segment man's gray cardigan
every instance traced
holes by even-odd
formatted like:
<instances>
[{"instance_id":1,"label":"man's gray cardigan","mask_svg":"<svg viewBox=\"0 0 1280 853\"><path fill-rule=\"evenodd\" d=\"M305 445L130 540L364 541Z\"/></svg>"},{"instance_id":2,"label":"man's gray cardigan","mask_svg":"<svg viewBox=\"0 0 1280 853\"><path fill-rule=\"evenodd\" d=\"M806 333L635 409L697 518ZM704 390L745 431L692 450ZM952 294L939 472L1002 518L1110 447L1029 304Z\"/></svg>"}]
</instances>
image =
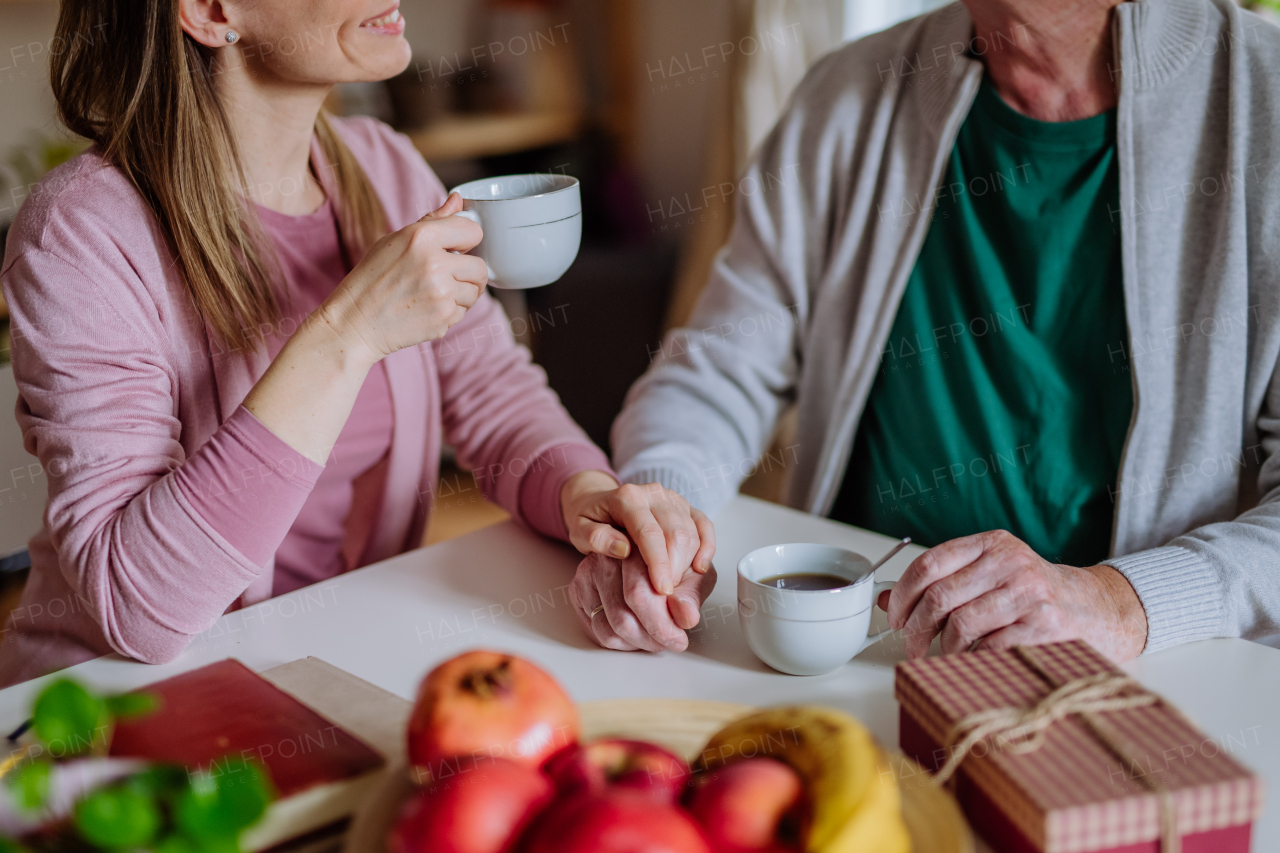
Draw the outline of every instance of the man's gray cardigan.
<instances>
[{"instance_id":1,"label":"man's gray cardigan","mask_svg":"<svg viewBox=\"0 0 1280 853\"><path fill-rule=\"evenodd\" d=\"M1214 636L1260 636L1280 632L1280 275L1280 30L1226 0L1139 0L1120 4L1113 13L1120 204L1110 215L1120 235L1129 338L1109 346L1119 368L1131 364L1135 408L1119 472L1110 560L1134 585L1150 621L1147 651ZM822 515L828 511L844 475L851 445L906 283L926 234L936 197L984 189L944 186L944 166L984 74L974 55L1008 48L1017 31L978 41L966 9L957 3L839 49L812 68L739 184L735 228L688 327L668 335L652 368L633 388L613 433L616 466L627 482L662 482L715 516L767 448L781 412L793 401L798 405L799 437L780 463L790 467L789 505Z\"/></svg>"}]
</instances>

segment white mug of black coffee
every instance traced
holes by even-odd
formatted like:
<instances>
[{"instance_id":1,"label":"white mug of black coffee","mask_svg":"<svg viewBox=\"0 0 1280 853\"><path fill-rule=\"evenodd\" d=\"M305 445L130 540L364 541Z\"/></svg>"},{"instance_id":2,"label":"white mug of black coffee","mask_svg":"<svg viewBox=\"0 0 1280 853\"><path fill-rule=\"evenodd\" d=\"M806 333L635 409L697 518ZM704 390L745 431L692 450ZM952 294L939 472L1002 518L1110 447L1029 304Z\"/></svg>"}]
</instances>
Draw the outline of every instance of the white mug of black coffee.
<instances>
[{"instance_id":1,"label":"white mug of black coffee","mask_svg":"<svg viewBox=\"0 0 1280 853\"><path fill-rule=\"evenodd\" d=\"M749 553L738 565L738 618L748 645L759 658L774 669L793 675L817 675L842 666L868 646L893 633L887 630L868 637L873 605L881 592L892 589L894 582L875 583L873 565L866 557L839 547L801 543L768 546Z\"/></svg>"}]
</instances>

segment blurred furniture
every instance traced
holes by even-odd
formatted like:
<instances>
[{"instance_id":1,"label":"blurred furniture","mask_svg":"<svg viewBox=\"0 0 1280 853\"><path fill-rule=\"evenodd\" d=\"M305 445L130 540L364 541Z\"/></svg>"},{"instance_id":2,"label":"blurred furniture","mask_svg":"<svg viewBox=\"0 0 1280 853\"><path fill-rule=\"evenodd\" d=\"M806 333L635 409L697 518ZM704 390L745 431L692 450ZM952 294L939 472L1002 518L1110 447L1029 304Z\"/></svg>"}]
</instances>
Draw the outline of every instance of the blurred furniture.
<instances>
[{"instance_id":1,"label":"blurred furniture","mask_svg":"<svg viewBox=\"0 0 1280 853\"><path fill-rule=\"evenodd\" d=\"M746 33L755 34L765 42L764 46L747 57L735 94L735 173L740 175L757 145L771 130L792 92L813 63L841 43L846 6L875 6L874 0L752 0ZM907 4L923 0L883 0L884 3Z\"/></svg>"},{"instance_id":2,"label":"blurred furniture","mask_svg":"<svg viewBox=\"0 0 1280 853\"><path fill-rule=\"evenodd\" d=\"M676 249L666 246L605 247L584 245L576 262L558 283L527 291L528 324L535 332L534 353L566 408L594 442L607 450L610 428L633 381L647 370L658 343Z\"/></svg>"},{"instance_id":3,"label":"blurred furniture","mask_svg":"<svg viewBox=\"0 0 1280 853\"><path fill-rule=\"evenodd\" d=\"M422 128L407 132L415 146L428 162L468 159L497 156L569 142L577 138L584 124L583 112L569 107L528 113L447 114Z\"/></svg>"},{"instance_id":4,"label":"blurred furniture","mask_svg":"<svg viewBox=\"0 0 1280 853\"><path fill-rule=\"evenodd\" d=\"M426 546L452 539L507 520L510 516L500 507L484 499L479 486L471 472L459 470L450 450L448 457L442 460L436 499L421 545Z\"/></svg>"},{"instance_id":5,"label":"blurred furniture","mask_svg":"<svg viewBox=\"0 0 1280 853\"><path fill-rule=\"evenodd\" d=\"M842 44L944 5L948 0L740 0L735 4L734 41L752 37L767 43L767 49L759 49L748 55L738 53L730 60L734 94L717 115L704 186L718 186L739 178L756 148L772 128L798 83L816 60ZM716 254L728 239L732 226L732 215L702 221L685 248L667 316L668 329L686 322L707 279Z\"/></svg>"},{"instance_id":6,"label":"blurred furniture","mask_svg":"<svg viewBox=\"0 0 1280 853\"><path fill-rule=\"evenodd\" d=\"M845 0L742 0L734 5L734 42L752 39L768 44L751 52L737 51L730 59L731 97L716 113L703 186L721 186L738 180L755 149L772 128L790 96L813 62L841 43ZM732 208L727 215L702 220L685 246L666 318L667 329L686 323L709 275L715 256L727 241L733 225Z\"/></svg>"},{"instance_id":7,"label":"blurred furniture","mask_svg":"<svg viewBox=\"0 0 1280 853\"><path fill-rule=\"evenodd\" d=\"M945 4L949 0L740 0L735 4L734 41L753 37L767 43L768 49L736 53L731 61L732 96L717 110L703 186L721 186L738 181L758 145L768 135L795 89L814 62L849 39L857 38ZM733 226L733 209L726 216L703 219L683 248L664 324L666 330L686 324L708 279L718 253L727 242ZM767 475L758 474L743 485L743 493L779 502L785 491L786 469L776 469ZM779 423L770 453L789 444L795 432L794 412L788 412Z\"/></svg>"},{"instance_id":8,"label":"blurred furniture","mask_svg":"<svg viewBox=\"0 0 1280 853\"><path fill-rule=\"evenodd\" d=\"M392 99L403 126L420 121L422 126L404 128L428 162L494 157L576 140L585 123L585 91L575 46L569 36L569 28L552 10L555 4L534 0L518 3L488 1L475 6L476 47L450 57L416 59L410 70L392 82Z\"/></svg>"},{"instance_id":9,"label":"blurred furniture","mask_svg":"<svg viewBox=\"0 0 1280 853\"><path fill-rule=\"evenodd\" d=\"M845 0L742 0L734 5L733 40L740 43L745 38L768 39L769 50L758 49L743 59L744 52L737 53L730 59L731 97L720 105L715 116L703 186L721 186L736 182L759 144L772 128L797 84L815 61L841 43ZM731 204L726 216L703 218L683 247L664 322L666 330L686 324L709 277L717 255L728 240L733 226L733 209ZM744 494L780 503L786 489L786 468L761 469L741 487ZM787 412L779 422L769 453L791 444L796 428L794 412Z\"/></svg>"},{"instance_id":10,"label":"blurred furniture","mask_svg":"<svg viewBox=\"0 0 1280 853\"><path fill-rule=\"evenodd\" d=\"M0 369L0 570L25 568L29 564L25 558L26 542L40 530L47 497L47 481L39 461L24 450L21 432L14 416L18 392L11 365L2 365Z\"/></svg>"}]
</instances>

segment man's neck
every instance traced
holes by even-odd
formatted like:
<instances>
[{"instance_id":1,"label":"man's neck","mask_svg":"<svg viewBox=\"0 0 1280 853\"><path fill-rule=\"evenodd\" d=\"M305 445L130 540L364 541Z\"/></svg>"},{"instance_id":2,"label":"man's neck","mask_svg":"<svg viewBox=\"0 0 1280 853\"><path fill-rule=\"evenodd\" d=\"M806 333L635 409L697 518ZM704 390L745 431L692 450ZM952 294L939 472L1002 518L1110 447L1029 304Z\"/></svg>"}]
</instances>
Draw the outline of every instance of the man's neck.
<instances>
[{"instance_id":1,"label":"man's neck","mask_svg":"<svg viewBox=\"0 0 1280 853\"><path fill-rule=\"evenodd\" d=\"M975 50L979 49L988 75L1004 101L1019 112L1041 121L1062 122L1092 117L1116 106L1117 98L1112 71L1111 11L1120 0L965 0L975 24Z\"/></svg>"},{"instance_id":2,"label":"man's neck","mask_svg":"<svg viewBox=\"0 0 1280 853\"><path fill-rule=\"evenodd\" d=\"M231 67L221 67L215 78L215 87L228 121L248 186L250 201L288 215L303 215L313 212L323 204L325 196L310 168L310 152L315 122L329 87L291 84L272 78L269 71L257 66L240 66L233 58Z\"/></svg>"}]
</instances>

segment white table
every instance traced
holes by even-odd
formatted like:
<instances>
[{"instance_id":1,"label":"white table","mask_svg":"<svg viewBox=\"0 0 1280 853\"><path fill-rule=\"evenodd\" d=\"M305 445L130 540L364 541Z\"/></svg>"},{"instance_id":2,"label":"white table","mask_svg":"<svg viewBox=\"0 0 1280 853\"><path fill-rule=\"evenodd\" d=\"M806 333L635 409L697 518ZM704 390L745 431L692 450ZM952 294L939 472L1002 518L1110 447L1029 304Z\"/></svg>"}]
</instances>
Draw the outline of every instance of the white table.
<instances>
[{"instance_id":1,"label":"white table","mask_svg":"<svg viewBox=\"0 0 1280 853\"><path fill-rule=\"evenodd\" d=\"M230 656L258 670L314 655L405 698L412 698L420 678L437 663L465 649L479 645L513 651L549 669L579 701L637 696L700 698L765 705L786 702L821 702L856 714L884 743L897 744L897 705L893 698L893 664L903 656L901 640L890 638L835 673L803 678L779 674L761 665L741 640L735 609L735 565L749 550L769 544L800 541L839 545L878 559L893 543L885 537L745 497L732 504L717 521L719 584L705 606L689 651L682 654L619 653L595 648L582 634L565 595L578 558L571 549L542 540L508 522L390 560L225 616L172 664L151 667L113 656L88 662L65 672L102 689L129 689ZM1280 850L1280 740L1280 650L1244 641L1224 639L1196 643L1144 657L1124 667L1132 675L1179 706L1225 749L1268 779L1268 808L1255 828L1255 851ZM15 726L25 717L40 680L0 691L0 726ZM920 549L908 548L880 571L881 580L897 578Z\"/></svg>"}]
</instances>

